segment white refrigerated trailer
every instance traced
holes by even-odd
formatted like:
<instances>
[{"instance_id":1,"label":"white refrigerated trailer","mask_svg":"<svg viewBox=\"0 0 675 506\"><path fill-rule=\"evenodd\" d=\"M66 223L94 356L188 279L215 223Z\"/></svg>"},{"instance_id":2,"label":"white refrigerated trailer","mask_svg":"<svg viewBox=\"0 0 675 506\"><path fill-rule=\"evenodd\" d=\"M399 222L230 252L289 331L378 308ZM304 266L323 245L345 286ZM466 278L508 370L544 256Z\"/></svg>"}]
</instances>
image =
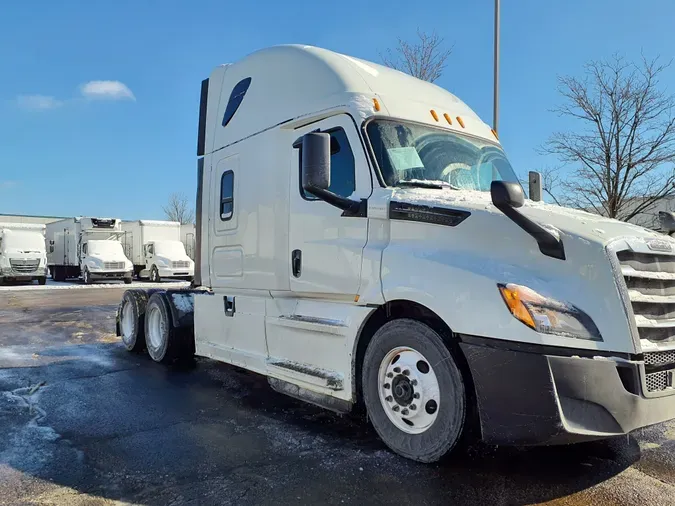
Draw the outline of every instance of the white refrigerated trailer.
<instances>
[{"instance_id":1,"label":"white refrigerated trailer","mask_svg":"<svg viewBox=\"0 0 675 506\"><path fill-rule=\"evenodd\" d=\"M47 268L47 263L45 243L45 224L0 223L0 283L18 281L36 281L41 285L46 284Z\"/></svg>"},{"instance_id":2,"label":"white refrigerated trailer","mask_svg":"<svg viewBox=\"0 0 675 506\"><path fill-rule=\"evenodd\" d=\"M118 312L118 332L129 350L146 349L153 361L170 362L197 354L265 374L274 389L342 413L363 402L373 427L388 446L401 455L424 462L435 461L452 450L471 426L484 441L500 444L558 444L613 436L675 417L675 240L643 228L570 209L527 200L495 133L466 104L442 88L373 63L308 46L285 46L261 50L234 64L217 67L202 85L198 142L197 230L194 290L126 291Z\"/></svg>"},{"instance_id":3,"label":"white refrigerated trailer","mask_svg":"<svg viewBox=\"0 0 675 506\"><path fill-rule=\"evenodd\" d=\"M186 253L184 244L181 240L181 227L180 222L147 220L138 220L136 221L123 221L121 226L123 231L122 242L126 256L133 262L135 275L141 278L148 278L154 282L159 282L162 278L179 279L192 281L194 273L194 262Z\"/></svg>"},{"instance_id":4,"label":"white refrigerated trailer","mask_svg":"<svg viewBox=\"0 0 675 506\"><path fill-rule=\"evenodd\" d=\"M126 284L131 283L133 270L131 263L124 254L120 239L122 232L119 219L109 218L75 217L46 224L48 266L55 281L63 281L69 278L82 278L85 283L89 284L96 280L123 280Z\"/></svg>"}]
</instances>

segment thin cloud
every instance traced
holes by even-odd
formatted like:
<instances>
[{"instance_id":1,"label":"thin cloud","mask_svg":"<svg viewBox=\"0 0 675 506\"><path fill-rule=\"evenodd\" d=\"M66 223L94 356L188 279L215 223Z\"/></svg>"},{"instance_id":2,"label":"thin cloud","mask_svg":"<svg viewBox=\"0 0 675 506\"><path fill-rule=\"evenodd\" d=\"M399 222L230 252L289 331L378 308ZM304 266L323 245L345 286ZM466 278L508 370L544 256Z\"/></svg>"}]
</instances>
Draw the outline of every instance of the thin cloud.
<instances>
[{"instance_id":1,"label":"thin cloud","mask_svg":"<svg viewBox=\"0 0 675 506\"><path fill-rule=\"evenodd\" d=\"M102 80L104 81L90 81L80 86L81 95L88 99L111 100L135 100L135 97L131 90L123 83L119 81Z\"/></svg>"},{"instance_id":2,"label":"thin cloud","mask_svg":"<svg viewBox=\"0 0 675 506\"><path fill-rule=\"evenodd\" d=\"M62 106L63 102L52 96L40 95L21 95L17 97L16 102L21 109L35 111L44 111L58 108Z\"/></svg>"},{"instance_id":3,"label":"thin cloud","mask_svg":"<svg viewBox=\"0 0 675 506\"><path fill-rule=\"evenodd\" d=\"M17 183L14 181L0 181L0 190L6 190L11 189L17 186Z\"/></svg>"}]
</instances>

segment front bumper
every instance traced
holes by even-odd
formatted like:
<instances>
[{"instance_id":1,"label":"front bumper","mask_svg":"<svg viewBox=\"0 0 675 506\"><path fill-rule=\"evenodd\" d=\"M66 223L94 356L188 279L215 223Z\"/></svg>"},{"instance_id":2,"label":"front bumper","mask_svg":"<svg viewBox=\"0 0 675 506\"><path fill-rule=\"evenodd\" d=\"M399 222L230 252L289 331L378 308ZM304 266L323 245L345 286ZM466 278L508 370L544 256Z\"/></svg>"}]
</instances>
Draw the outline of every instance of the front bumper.
<instances>
[{"instance_id":1,"label":"front bumper","mask_svg":"<svg viewBox=\"0 0 675 506\"><path fill-rule=\"evenodd\" d=\"M188 279L192 279L194 275L194 269L183 269L163 268L159 268L159 274L161 278L171 278Z\"/></svg>"},{"instance_id":2,"label":"front bumper","mask_svg":"<svg viewBox=\"0 0 675 506\"><path fill-rule=\"evenodd\" d=\"M130 271L98 271L90 270L89 272L92 279L117 279L132 278L134 272Z\"/></svg>"},{"instance_id":3,"label":"front bumper","mask_svg":"<svg viewBox=\"0 0 675 506\"><path fill-rule=\"evenodd\" d=\"M675 395L647 396L644 381L644 362L626 357L598 356L607 354L576 350L556 349L541 347L541 352L533 351L531 346L525 351L500 347L492 347L489 339L465 338L460 345L471 371L475 390L483 440L492 444L533 445L542 444L565 444L626 434L636 429L675 418Z\"/></svg>"},{"instance_id":4,"label":"front bumper","mask_svg":"<svg viewBox=\"0 0 675 506\"><path fill-rule=\"evenodd\" d=\"M43 277L46 277L48 272L46 267L42 267L30 272L22 272L9 268L2 269L0 272L0 278L10 279L20 281L27 281L36 280Z\"/></svg>"}]
</instances>

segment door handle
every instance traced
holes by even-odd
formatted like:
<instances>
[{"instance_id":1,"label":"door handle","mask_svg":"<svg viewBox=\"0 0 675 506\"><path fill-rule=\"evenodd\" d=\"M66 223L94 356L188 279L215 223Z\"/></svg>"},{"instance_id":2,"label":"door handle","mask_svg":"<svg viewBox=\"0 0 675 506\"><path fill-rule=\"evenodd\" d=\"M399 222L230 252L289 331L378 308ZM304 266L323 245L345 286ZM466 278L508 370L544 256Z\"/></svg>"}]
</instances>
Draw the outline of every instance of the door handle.
<instances>
[{"instance_id":1,"label":"door handle","mask_svg":"<svg viewBox=\"0 0 675 506\"><path fill-rule=\"evenodd\" d=\"M301 250L296 249L292 253L292 268L293 276L297 278L301 276L301 267L302 255Z\"/></svg>"},{"instance_id":2,"label":"door handle","mask_svg":"<svg viewBox=\"0 0 675 506\"><path fill-rule=\"evenodd\" d=\"M234 316L235 310L235 297L231 296L225 296L224 299L224 304L225 316L232 317Z\"/></svg>"}]
</instances>

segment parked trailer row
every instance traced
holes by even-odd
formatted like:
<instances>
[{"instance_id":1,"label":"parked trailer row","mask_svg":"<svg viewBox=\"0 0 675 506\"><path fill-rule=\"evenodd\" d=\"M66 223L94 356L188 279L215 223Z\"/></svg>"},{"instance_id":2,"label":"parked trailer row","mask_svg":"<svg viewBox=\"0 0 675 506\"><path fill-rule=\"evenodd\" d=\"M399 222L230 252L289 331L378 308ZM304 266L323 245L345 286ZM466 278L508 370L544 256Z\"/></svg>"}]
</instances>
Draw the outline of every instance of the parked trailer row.
<instances>
[{"instance_id":1,"label":"parked trailer row","mask_svg":"<svg viewBox=\"0 0 675 506\"><path fill-rule=\"evenodd\" d=\"M117 331L130 351L146 349L153 361L170 362L199 354L266 375L275 390L344 413L361 402L381 439L399 454L424 462L437 461L469 433L495 444L559 444L614 436L675 417L675 316L675 239L639 227L566 208L525 200L522 188L494 132L460 99L438 87L376 64L308 46L284 46L259 51L232 65L218 66L202 84L199 120L195 290L127 290L118 311Z\"/></svg>"},{"instance_id":2,"label":"parked trailer row","mask_svg":"<svg viewBox=\"0 0 675 506\"><path fill-rule=\"evenodd\" d=\"M76 217L50 223L46 225L47 255L47 264L55 282L73 278L80 278L87 284L102 280L122 280L127 284L131 283L134 276L158 281L162 278L191 279L194 272L194 262L186 255L183 244L180 240L180 224L176 222L154 221L142 221L124 222L115 218Z\"/></svg>"}]
</instances>

